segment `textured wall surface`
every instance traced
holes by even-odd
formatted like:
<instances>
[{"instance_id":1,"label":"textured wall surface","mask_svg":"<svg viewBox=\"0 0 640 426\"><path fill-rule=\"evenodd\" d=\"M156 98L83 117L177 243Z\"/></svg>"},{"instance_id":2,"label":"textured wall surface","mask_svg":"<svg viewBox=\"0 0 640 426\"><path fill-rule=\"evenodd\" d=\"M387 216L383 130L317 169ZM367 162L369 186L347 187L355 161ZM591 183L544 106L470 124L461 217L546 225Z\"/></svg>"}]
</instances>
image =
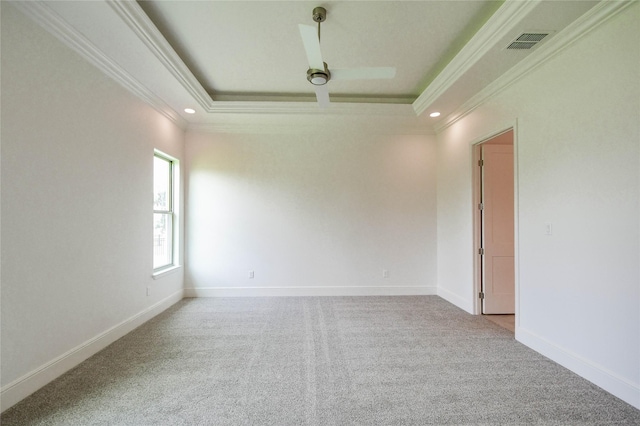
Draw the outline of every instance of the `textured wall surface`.
<instances>
[{"instance_id":1,"label":"textured wall surface","mask_svg":"<svg viewBox=\"0 0 640 426\"><path fill-rule=\"evenodd\" d=\"M516 83L438 135L438 284L451 301L470 311L474 302L473 290L471 143L516 124L518 230L519 282L516 336L632 403L640 407L640 274L638 266L640 255L639 217L640 213L640 55L637 42L640 37L640 6L636 3L598 27ZM546 223L552 223L553 235L545 235Z\"/></svg>"},{"instance_id":2,"label":"textured wall surface","mask_svg":"<svg viewBox=\"0 0 640 426\"><path fill-rule=\"evenodd\" d=\"M2 3L2 378L2 387L31 373L60 356L143 311L163 299L182 290L182 273L153 281L152 276L152 172L154 147L179 158L183 157L184 133L151 108L133 96L25 17L8 3ZM146 287L151 287L151 296L147 296Z\"/></svg>"},{"instance_id":3,"label":"textured wall surface","mask_svg":"<svg viewBox=\"0 0 640 426\"><path fill-rule=\"evenodd\" d=\"M435 185L435 143L432 136L378 136L340 133L310 134L223 135L187 133L188 180L188 265L186 281L187 289L231 290L233 294L393 294L400 293L417 294L435 291L436 262ZM254 279L247 278L249 271L255 271ZM388 271L388 278L383 277L383 269Z\"/></svg>"}]
</instances>

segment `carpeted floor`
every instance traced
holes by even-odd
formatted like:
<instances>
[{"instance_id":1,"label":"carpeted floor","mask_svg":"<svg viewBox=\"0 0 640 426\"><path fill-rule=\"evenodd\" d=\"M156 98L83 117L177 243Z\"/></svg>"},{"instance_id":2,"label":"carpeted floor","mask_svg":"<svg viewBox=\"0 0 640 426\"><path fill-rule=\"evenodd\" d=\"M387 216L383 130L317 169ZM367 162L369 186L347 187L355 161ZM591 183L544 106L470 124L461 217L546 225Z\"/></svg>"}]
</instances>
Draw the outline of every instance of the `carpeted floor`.
<instances>
[{"instance_id":1,"label":"carpeted floor","mask_svg":"<svg viewBox=\"0 0 640 426\"><path fill-rule=\"evenodd\" d=\"M479 316L470 315L435 296L412 297L358 297L185 299L4 413L1 418L2 425L424 425L534 424L547 425L640 425L640 411L623 402L515 341L512 333Z\"/></svg>"}]
</instances>

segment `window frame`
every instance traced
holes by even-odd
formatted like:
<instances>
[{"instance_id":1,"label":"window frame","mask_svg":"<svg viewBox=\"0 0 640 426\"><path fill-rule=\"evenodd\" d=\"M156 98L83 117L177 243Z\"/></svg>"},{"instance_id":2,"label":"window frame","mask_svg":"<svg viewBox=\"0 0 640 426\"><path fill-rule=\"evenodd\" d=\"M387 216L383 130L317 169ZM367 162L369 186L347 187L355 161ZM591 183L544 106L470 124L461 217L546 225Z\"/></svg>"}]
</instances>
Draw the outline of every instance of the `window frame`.
<instances>
[{"instance_id":1,"label":"window frame","mask_svg":"<svg viewBox=\"0 0 640 426\"><path fill-rule=\"evenodd\" d=\"M154 161L154 175L155 173L155 159L158 158L169 163L169 185L167 197L167 209L156 209L155 203L155 199L152 199L153 207L152 225L155 223L155 215L160 214L167 215L171 222L168 248L171 252L169 262L155 268L155 232L152 236L152 261L153 277L156 278L160 275L175 269L179 267L179 225L178 204L179 196L178 192L179 188L178 184L179 174L179 160L155 148L153 157ZM155 175L153 181L154 190L152 198L155 198Z\"/></svg>"}]
</instances>

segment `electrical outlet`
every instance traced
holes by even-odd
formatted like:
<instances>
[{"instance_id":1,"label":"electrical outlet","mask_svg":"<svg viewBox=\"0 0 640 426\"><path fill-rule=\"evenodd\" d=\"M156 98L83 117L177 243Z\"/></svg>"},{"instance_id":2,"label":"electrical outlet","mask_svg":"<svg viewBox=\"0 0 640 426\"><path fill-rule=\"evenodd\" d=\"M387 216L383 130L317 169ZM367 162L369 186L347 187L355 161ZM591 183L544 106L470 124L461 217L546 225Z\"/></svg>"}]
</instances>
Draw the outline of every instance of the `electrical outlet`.
<instances>
[{"instance_id":1,"label":"electrical outlet","mask_svg":"<svg viewBox=\"0 0 640 426\"><path fill-rule=\"evenodd\" d=\"M147 296L151 296L151 287L147 287L146 290L146 294Z\"/></svg>"},{"instance_id":2,"label":"electrical outlet","mask_svg":"<svg viewBox=\"0 0 640 426\"><path fill-rule=\"evenodd\" d=\"M550 236L553 234L553 228L552 223L545 223L545 235Z\"/></svg>"},{"instance_id":3,"label":"electrical outlet","mask_svg":"<svg viewBox=\"0 0 640 426\"><path fill-rule=\"evenodd\" d=\"M255 274L253 270L252 270L248 272L248 277L249 279L253 279L255 276Z\"/></svg>"},{"instance_id":4,"label":"electrical outlet","mask_svg":"<svg viewBox=\"0 0 640 426\"><path fill-rule=\"evenodd\" d=\"M387 269L383 269L382 274L383 278L389 278L389 271Z\"/></svg>"}]
</instances>

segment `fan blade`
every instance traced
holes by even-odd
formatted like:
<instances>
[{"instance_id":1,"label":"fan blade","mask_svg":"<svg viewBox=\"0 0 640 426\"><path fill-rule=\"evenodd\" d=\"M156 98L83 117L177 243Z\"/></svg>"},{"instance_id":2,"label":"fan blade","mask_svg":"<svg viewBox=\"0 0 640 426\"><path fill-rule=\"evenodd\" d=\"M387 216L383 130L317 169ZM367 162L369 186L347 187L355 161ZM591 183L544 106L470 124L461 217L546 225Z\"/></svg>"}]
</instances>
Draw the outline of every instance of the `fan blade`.
<instances>
[{"instance_id":1,"label":"fan blade","mask_svg":"<svg viewBox=\"0 0 640 426\"><path fill-rule=\"evenodd\" d=\"M300 32L306 53L310 68L314 69L323 70L325 69L321 53L320 44L316 28L312 26L301 24L299 24Z\"/></svg>"},{"instance_id":2,"label":"fan blade","mask_svg":"<svg viewBox=\"0 0 640 426\"><path fill-rule=\"evenodd\" d=\"M315 87L316 96L317 98L318 104L321 108L325 108L329 106L330 102L328 88L326 84L324 85Z\"/></svg>"},{"instance_id":3,"label":"fan blade","mask_svg":"<svg viewBox=\"0 0 640 426\"><path fill-rule=\"evenodd\" d=\"M364 68L342 69L330 69L331 76L331 80L344 80L367 79L391 79L395 77L396 71L395 67L379 67L375 68Z\"/></svg>"}]
</instances>

